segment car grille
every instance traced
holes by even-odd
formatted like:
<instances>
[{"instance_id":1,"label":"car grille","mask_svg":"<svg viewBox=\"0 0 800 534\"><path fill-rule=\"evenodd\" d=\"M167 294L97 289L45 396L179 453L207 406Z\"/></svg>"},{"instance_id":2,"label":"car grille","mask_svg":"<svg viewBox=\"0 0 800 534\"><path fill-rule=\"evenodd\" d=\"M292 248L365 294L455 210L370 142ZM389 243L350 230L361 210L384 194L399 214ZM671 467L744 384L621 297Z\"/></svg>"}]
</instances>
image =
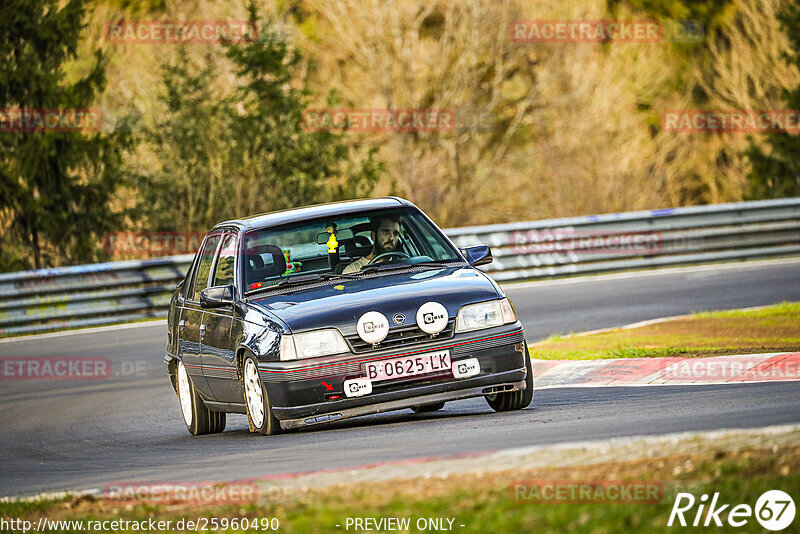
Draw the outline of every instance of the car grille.
<instances>
[{"instance_id":1,"label":"car grille","mask_svg":"<svg viewBox=\"0 0 800 534\"><path fill-rule=\"evenodd\" d=\"M358 335L347 336L346 340L355 354L398 347L416 344L434 340L448 339L454 336L454 332L455 320L451 319L443 330L437 334L433 336L424 332L416 325L395 328L390 330L386 337L382 342L375 346L362 340Z\"/></svg>"}]
</instances>

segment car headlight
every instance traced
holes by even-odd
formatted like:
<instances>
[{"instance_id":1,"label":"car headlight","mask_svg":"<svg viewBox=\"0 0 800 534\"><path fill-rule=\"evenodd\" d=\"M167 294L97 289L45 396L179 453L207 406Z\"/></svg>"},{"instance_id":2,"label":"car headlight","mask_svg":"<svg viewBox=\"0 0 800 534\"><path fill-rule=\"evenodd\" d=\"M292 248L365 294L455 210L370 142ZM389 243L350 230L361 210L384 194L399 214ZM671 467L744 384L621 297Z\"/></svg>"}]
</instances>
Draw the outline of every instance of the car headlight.
<instances>
[{"instance_id":1,"label":"car headlight","mask_svg":"<svg viewBox=\"0 0 800 534\"><path fill-rule=\"evenodd\" d=\"M517 320L515 310L507 297L503 299L485 302L463 306L459 311L456 323L456 332L458 333L493 327L515 322Z\"/></svg>"},{"instance_id":2,"label":"car headlight","mask_svg":"<svg viewBox=\"0 0 800 534\"><path fill-rule=\"evenodd\" d=\"M335 329L323 329L297 334L281 336L281 354L280 359L284 361L315 357L349 352L349 348L339 331Z\"/></svg>"}]
</instances>

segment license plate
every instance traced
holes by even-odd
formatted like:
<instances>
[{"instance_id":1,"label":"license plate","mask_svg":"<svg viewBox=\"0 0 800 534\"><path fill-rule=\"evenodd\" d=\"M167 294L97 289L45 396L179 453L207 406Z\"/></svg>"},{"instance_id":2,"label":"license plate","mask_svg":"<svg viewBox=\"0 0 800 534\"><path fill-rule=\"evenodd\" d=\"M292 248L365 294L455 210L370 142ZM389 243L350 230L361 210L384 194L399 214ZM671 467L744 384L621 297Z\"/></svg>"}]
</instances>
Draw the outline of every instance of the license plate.
<instances>
[{"instance_id":1,"label":"license plate","mask_svg":"<svg viewBox=\"0 0 800 534\"><path fill-rule=\"evenodd\" d=\"M376 362L365 363L365 376L371 381L379 381L395 379L424 374L451 369L451 362L449 350L397 358Z\"/></svg>"}]
</instances>

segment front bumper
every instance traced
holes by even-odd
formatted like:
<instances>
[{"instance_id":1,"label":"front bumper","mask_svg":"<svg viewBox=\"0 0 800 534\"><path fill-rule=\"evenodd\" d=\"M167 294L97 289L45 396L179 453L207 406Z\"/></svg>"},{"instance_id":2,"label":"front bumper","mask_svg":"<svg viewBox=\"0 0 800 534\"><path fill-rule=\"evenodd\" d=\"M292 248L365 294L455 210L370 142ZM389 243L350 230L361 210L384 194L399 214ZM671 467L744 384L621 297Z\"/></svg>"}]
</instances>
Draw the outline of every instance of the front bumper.
<instances>
[{"instance_id":1,"label":"front bumper","mask_svg":"<svg viewBox=\"0 0 800 534\"><path fill-rule=\"evenodd\" d=\"M525 368L512 373L517 374L522 373L523 377L522 381L496 383L496 379L491 385L463 388L468 385L469 379L462 380L459 389L443 391L438 387L428 386L406 390L405 395L387 394L371 396L369 404L343 409L338 409L313 416L290 419L282 419L276 414L283 429L291 429L343 419L404 409L422 405L481 396L502 391L511 391L524 390L526 386L524 378ZM327 404L321 407L331 409ZM392 399L395 395L401 398Z\"/></svg>"},{"instance_id":2,"label":"front bumper","mask_svg":"<svg viewBox=\"0 0 800 534\"><path fill-rule=\"evenodd\" d=\"M407 347L403 350L379 351L367 354L336 356L313 361L275 362L260 362L259 368L272 405L273 412L285 429L294 428L352 417L477 396L503 391L524 390L526 371L525 358L528 357L521 325L516 324L457 336L450 339ZM473 377L456 379L450 370L441 373L373 383L372 393L361 397L346 398L343 386L345 380L364 376L363 365L368 361L378 361L408 355L422 354L448 349L454 367L459 360L476 357L480 364L480 373Z\"/></svg>"}]
</instances>

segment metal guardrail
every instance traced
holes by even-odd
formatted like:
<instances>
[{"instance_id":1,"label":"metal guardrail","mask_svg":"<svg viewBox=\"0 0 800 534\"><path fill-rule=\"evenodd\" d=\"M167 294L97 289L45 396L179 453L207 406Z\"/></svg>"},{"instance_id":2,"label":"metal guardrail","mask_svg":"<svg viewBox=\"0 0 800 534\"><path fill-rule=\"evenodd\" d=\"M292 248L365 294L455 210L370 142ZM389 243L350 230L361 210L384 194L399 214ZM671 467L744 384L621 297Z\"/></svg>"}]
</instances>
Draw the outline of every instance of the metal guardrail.
<instances>
[{"instance_id":1,"label":"metal guardrail","mask_svg":"<svg viewBox=\"0 0 800 534\"><path fill-rule=\"evenodd\" d=\"M459 247L480 243L491 245L495 260L484 269L497 280L505 281L618 271L643 268L794 255L800 255L800 198L782 199L588 216L447 230L448 234Z\"/></svg>"},{"instance_id":2,"label":"metal guardrail","mask_svg":"<svg viewBox=\"0 0 800 534\"><path fill-rule=\"evenodd\" d=\"M449 229L445 231L459 247L482 243L492 246L494 262L482 268L500 282L627 270L664 266L697 264L758 258L800 255L800 198L782 199L600 215ZM172 288L182 278L192 259L191 254L136 261L125 261L0 274L0 334L14 334L107 324L144 318L165 316Z\"/></svg>"},{"instance_id":3,"label":"metal guardrail","mask_svg":"<svg viewBox=\"0 0 800 534\"><path fill-rule=\"evenodd\" d=\"M0 274L0 334L15 334L100 325L146 318L165 316L172 290L185 273L192 259L192 254L141 260L124 261L17 272Z\"/></svg>"}]
</instances>

